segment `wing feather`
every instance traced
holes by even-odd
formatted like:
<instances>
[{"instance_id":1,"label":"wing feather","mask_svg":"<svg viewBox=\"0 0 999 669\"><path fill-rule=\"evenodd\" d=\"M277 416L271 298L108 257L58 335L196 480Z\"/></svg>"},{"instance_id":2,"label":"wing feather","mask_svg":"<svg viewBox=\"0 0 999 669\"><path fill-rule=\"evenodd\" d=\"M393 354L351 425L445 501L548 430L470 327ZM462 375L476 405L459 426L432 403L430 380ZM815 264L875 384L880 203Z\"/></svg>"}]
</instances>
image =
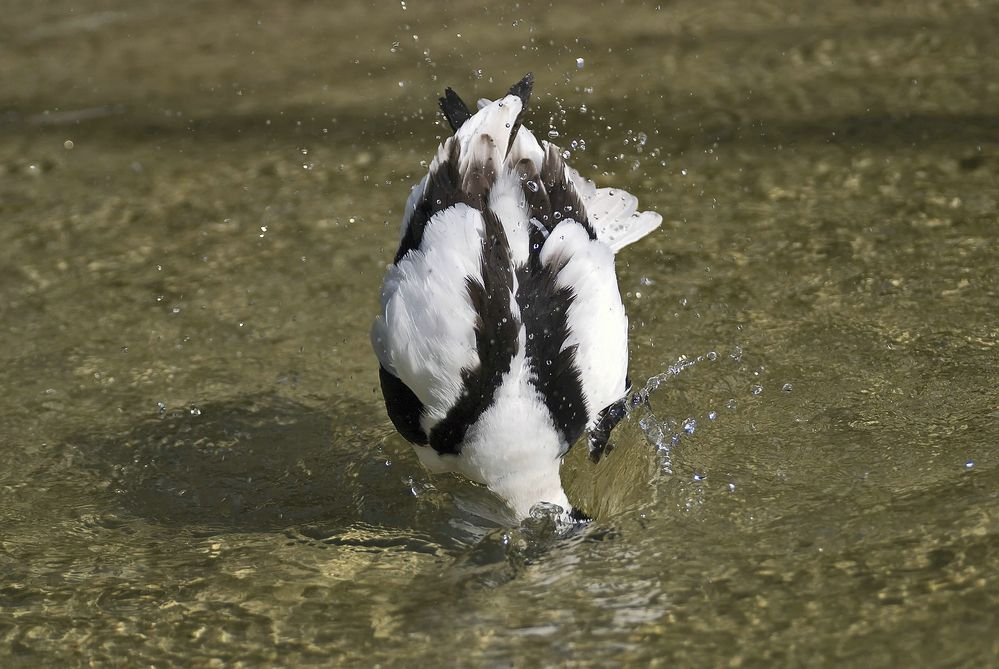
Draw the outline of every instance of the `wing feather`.
<instances>
[{"instance_id":1,"label":"wing feather","mask_svg":"<svg viewBox=\"0 0 999 669\"><path fill-rule=\"evenodd\" d=\"M600 411L620 398L625 393L628 361L628 322L618 288L612 250L601 241L590 239L584 228L571 219L559 223L550 234L541 251L540 259L544 266L560 266L556 279L557 285L571 290L574 296L565 315L569 333L562 345L564 349L575 347L575 365L577 369L588 409L588 425L592 427Z\"/></svg>"},{"instance_id":2,"label":"wing feather","mask_svg":"<svg viewBox=\"0 0 999 669\"><path fill-rule=\"evenodd\" d=\"M575 169L567 168L568 177L580 195L589 217L589 222L595 230L597 238L609 246L614 253L646 236L658 228L662 221L661 215L652 211L638 211L638 198L619 188L597 188L592 181L584 178Z\"/></svg>"},{"instance_id":3,"label":"wing feather","mask_svg":"<svg viewBox=\"0 0 999 669\"><path fill-rule=\"evenodd\" d=\"M381 296L382 309L373 326L371 336L373 347L382 366L412 391L424 406L427 415L439 421L457 400L462 390L461 369L478 366L475 337L476 312L469 300L465 284L470 277L481 282L481 259L483 224L481 213L465 204L460 203L433 216L424 231L421 246L409 252L386 273Z\"/></svg>"}]
</instances>

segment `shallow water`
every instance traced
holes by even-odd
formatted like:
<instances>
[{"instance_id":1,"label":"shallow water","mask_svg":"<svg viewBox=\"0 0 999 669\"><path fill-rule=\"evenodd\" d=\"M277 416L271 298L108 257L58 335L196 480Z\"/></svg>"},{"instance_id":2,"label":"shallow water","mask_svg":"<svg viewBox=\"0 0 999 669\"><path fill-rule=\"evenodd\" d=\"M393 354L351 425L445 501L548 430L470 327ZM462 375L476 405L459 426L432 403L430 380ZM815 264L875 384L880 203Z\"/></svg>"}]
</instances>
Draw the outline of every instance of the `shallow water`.
<instances>
[{"instance_id":1,"label":"shallow water","mask_svg":"<svg viewBox=\"0 0 999 669\"><path fill-rule=\"evenodd\" d=\"M450 8L438 3L274 3L16 2L0 28L0 417L0 665L234 666L639 664L984 666L999 661L999 324L999 60L997 3L676 3ZM470 99L499 92L530 69L539 93L529 122L540 135L554 129L577 167L603 185L624 186L665 216L662 230L619 256L620 281L632 322L632 376L647 398L615 433L616 449L596 467L576 448L563 469L569 495L597 517L591 525L561 534L544 517L510 529L484 519L496 502L464 482L427 477L384 416L367 335L385 262L391 260L403 201L443 133L434 99L449 84Z\"/></svg>"}]
</instances>

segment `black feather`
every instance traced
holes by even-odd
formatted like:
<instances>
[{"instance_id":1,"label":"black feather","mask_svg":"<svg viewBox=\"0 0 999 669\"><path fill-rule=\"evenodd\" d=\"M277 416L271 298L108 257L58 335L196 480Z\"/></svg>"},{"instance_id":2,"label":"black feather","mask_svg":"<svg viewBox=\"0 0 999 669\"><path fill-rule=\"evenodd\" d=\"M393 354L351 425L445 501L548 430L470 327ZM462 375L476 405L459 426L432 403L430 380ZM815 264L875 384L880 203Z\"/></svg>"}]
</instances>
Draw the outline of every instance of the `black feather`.
<instances>
[{"instance_id":1,"label":"black feather","mask_svg":"<svg viewBox=\"0 0 999 669\"><path fill-rule=\"evenodd\" d=\"M447 158L439 163L429 172L427 182L421 199L417 202L410 219L406 222L405 231L393 263L398 263L409 251L420 248L425 228L433 215L460 202L481 210L485 205L484 191L469 193L465 191L462 178L459 172L460 144L452 138L447 140L445 147L448 151Z\"/></svg>"},{"instance_id":2,"label":"black feather","mask_svg":"<svg viewBox=\"0 0 999 669\"><path fill-rule=\"evenodd\" d=\"M550 231L562 220L570 217L585 228L591 240L597 238L594 228L589 222L587 213L580 197L568 176L565 163L556 145L544 142L545 153L540 172L541 181L546 190L550 208L550 217L542 221Z\"/></svg>"},{"instance_id":3,"label":"black feather","mask_svg":"<svg viewBox=\"0 0 999 669\"><path fill-rule=\"evenodd\" d=\"M537 254L532 254L530 261L517 272L518 283L517 300L521 307L521 317L527 333L526 355L531 364L533 383L543 397L556 426L566 443L571 446L583 432L588 419L588 411L576 362L577 346L563 347L569 335L567 313L575 298L572 288L557 285L557 275L565 264L556 259L543 266Z\"/></svg>"},{"instance_id":4,"label":"black feather","mask_svg":"<svg viewBox=\"0 0 999 669\"><path fill-rule=\"evenodd\" d=\"M464 123L473 115L463 100L449 86L445 91L445 95L439 99L440 107L453 132L457 132Z\"/></svg>"},{"instance_id":5,"label":"black feather","mask_svg":"<svg viewBox=\"0 0 999 669\"><path fill-rule=\"evenodd\" d=\"M534 83L533 74L529 72L519 81L509 89L508 95L515 95L521 99L524 109L528 106Z\"/></svg>"},{"instance_id":6,"label":"black feather","mask_svg":"<svg viewBox=\"0 0 999 669\"><path fill-rule=\"evenodd\" d=\"M529 237L530 254L535 257L540 251L548 234L554 226L551 210L552 206L547 193L537 169L531 159L523 158L517 164L515 168L523 188L525 199L530 209L530 216L543 226L543 230L532 224L528 231Z\"/></svg>"},{"instance_id":7,"label":"black feather","mask_svg":"<svg viewBox=\"0 0 999 669\"><path fill-rule=\"evenodd\" d=\"M517 83L510 88L508 95L514 95L520 98L522 104L522 108L514 122L508 139L507 148L507 156L513 146L518 133L522 125L523 118L528 106L533 87L533 74L529 72Z\"/></svg>"},{"instance_id":8,"label":"black feather","mask_svg":"<svg viewBox=\"0 0 999 669\"><path fill-rule=\"evenodd\" d=\"M519 324L514 318L511 307L513 280L510 259L510 248L502 224L491 210L486 209L483 213L485 231L481 262L482 282L467 277L466 284L469 299L476 313L475 337L479 363L478 367L461 370L463 393L456 404L450 408L445 418L430 431L429 443L438 453L457 454L469 428L491 404L504 375L510 370L513 357L517 354Z\"/></svg>"},{"instance_id":9,"label":"black feather","mask_svg":"<svg viewBox=\"0 0 999 669\"><path fill-rule=\"evenodd\" d=\"M383 366L379 366L379 372L380 384L388 414L397 431L406 439L412 443L424 445L428 443L427 437L420 424L423 406L415 393L399 379L386 370Z\"/></svg>"}]
</instances>

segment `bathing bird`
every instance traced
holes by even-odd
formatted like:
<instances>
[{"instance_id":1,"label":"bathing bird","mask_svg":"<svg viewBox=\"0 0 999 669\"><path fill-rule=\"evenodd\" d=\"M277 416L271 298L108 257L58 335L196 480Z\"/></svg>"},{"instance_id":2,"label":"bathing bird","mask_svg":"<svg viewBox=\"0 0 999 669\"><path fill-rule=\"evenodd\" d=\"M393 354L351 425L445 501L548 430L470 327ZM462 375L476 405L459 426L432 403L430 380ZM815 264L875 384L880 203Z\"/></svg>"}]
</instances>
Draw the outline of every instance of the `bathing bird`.
<instances>
[{"instance_id":1,"label":"bathing bird","mask_svg":"<svg viewBox=\"0 0 999 669\"><path fill-rule=\"evenodd\" d=\"M662 219L658 213L638 211L637 198L618 188L599 188L565 163L566 153L550 141L539 141L522 122L534 84L530 73L497 100L480 99L475 112L449 87L439 105L454 134L441 143L425 177L412 189L405 206L398 249L382 283L380 307L371 332L387 413L398 432L413 445L420 461L432 473L453 472L486 486L501 498L519 520L541 502L559 506L565 515L580 521L588 516L569 503L560 478L561 461L573 444L587 431L592 458L598 459L615 424L625 415L628 388L628 324L615 273L615 253L658 228Z\"/></svg>"}]
</instances>

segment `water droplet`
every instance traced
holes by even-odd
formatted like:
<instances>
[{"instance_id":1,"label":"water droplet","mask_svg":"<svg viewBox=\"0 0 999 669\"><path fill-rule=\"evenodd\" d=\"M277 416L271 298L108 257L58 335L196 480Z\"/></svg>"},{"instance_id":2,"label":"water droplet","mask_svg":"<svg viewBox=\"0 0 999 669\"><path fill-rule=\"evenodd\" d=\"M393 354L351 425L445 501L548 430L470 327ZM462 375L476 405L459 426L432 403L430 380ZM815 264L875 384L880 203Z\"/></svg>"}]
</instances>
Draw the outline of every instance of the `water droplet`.
<instances>
[{"instance_id":1,"label":"water droplet","mask_svg":"<svg viewBox=\"0 0 999 669\"><path fill-rule=\"evenodd\" d=\"M581 57L577 57L576 60L576 65L577 69L581 69L580 70L584 68L585 62L583 58Z\"/></svg>"},{"instance_id":2,"label":"water droplet","mask_svg":"<svg viewBox=\"0 0 999 669\"><path fill-rule=\"evenodd\" d=\"M718 356L717 352L713 351L709 351L706 355L706 357L709 361L713 361L717 360Z\"/></svg>"},{"instance_id":3,"label":"water droplet","mask_svg":"<svg viewBox=\"0 0 999 669\"><path fill-rule=\"evenodd\" d=\"M731 482L728 483L728 488L730 492L735 490L736 488L735 484Z\"/></svg>"},{"instance_id":4,"label":"water droplet","mask_svg":"<svg viewBox=\"0 0 999 669\"><path fill-rule=\"evenodd\" d=\"M710 410L707 415L708 419L714 421L717 417L717 412L713 410Z\"/></svg>"},{"instance_id":5,"label":"water droplet","mask_svg":"<svg viewBox=\"0 0 999 669\"><path fill-rule=\"evenodd\" d=\"M782 391L784 392L788 392L788 393L792 391L793 387L791 383L784 383L782 387Z\"/></svg>"},{"instance_id":6,"label":"water droplet","mask_svg":"<svg viewBox=\"0 0 999 669\"><path fill-rule=\"evenodd\" d=\"M563 150L561 156L562 154L563 159L567 159L571 157L571 153L570 151L566 149L567 150Z\"/></svg>"},{"instance_id":7,"label":"water droplet","mask_svg":"<svg viewBox=\"0 0 999 669\"><path fill-rule=\"evenodd\" d=\"M74 142L71 140L66 140L63 145L66 150L72 150L74 147Z\"/></svg>"},{"instance_id":8,"label":"water droplet","mask_svg":"<svg viewBox=\"0 0 999 669\"><path fill-rule=\"evenodd\" d=\"M639 132L636 138L639 146L645 146L648 140L648 136L643 132Z\"/></svg>"},{"instance_id":9,"label":"water droplet","mask_svg":"<svg viewBox=\"0 0 999 669\"><path fill-rule=\"evenodd\" d=\"M165 403L161 402L157 402L156 407L157 405L158 412L161 414L165 413L167 409Z\"/></svg>"},{"instance_id":10,"label":"water droplet","mask_svg":"<svg viewBox=\"0 0 999 669\"><path fill-rule=\"evenodd\" d=\"M685 169L681 169L681 174L682 176L686 176L687 174L687 170Z\"/></svg>"},{"instance_id":11,"label":"water droplet","mask_svg":"<svg viewBox=\"0 0 999 669\"><path fill-rule=\"evenodd\" d=\"M650 286L654 284L654 280L648 277L647 277L642 276L639 281L641 285L646 286Z\"/></svg>"},{"instance_id":12,"label":"water droplet","mask_svg":"<svg viewBox=\"0 0 999 669\"><path fill-rule=\"evenodd\" d=\"M196 406L191 406L189 410L190 415L194 416L198 416L202 415L202 413L201 409Z\"/></svg>"},{"instance_id":13,"label":"water droplet","mask_svg":"<svg viewBox=\"0 0 999 669\"><path fill-rule=\"evenodd\" d=\"M737 404L736 400L732 399L729 399L726 403L725 405L727 409L731 410L735 410L737 408Z\"/></svg>"},{"instance_id":14,"label":"water droplet","mask_svg":"<svg viewBox=\"0 0 999 669\"><path fill-rule=\"evenodd\" d=\"M532 180L526 182L527 188L532 192L539 192L539 187L538 183Z\"/></svg>"},{"instance_id":15,"label":"water droplet","mask_svg":"<svg viewBox=\"0 0 999 669\"><path fill-rule=\"evenodd\" d=\"M689 434L693 434L696 428L697 424L694 418L690 417L685 420L682 425L682 429L685 433Z\"/></svg>"},{"instance_id":16,"label":"water droplet","mask_svg":"<svg viewBox=\"0 0 999 669\"><path fill-rule=\"evenodd\" d=\"M548 132L548 137L553 139L559 137L559 133L558 131L554 129L550 129Z\"/></svg>"},{"instance_id":17,"label":"water droplet","mask_svg":"<svg viewBox=\"0 0 999 669\"><path fill-rule=\"evenodd\" d=\"M171 310L173 314L178 314L181 312L181 308L178 306L174 306Z\"/></svg>"},{"instance_id":18,"label":"water droplet","mask_svg":"<svg viewBox=\"0 0 999 669\"><path fill-rule=\"evenodd\" d=\"M759 395L763 392L763 388L762 385L758 384L754 384L751 388L751 394L755 396Z\"/></svg>"},{"instance_id":19,"label":"water droplet","mask_svg":"<svg viewBox=\"0 0 999 669\"><path fill-rule=\"evenodd\" d=\"M965 464L965 468L969 470L974 468L975 464L974 460L968 459Z\"/></svg>"},{"instance_id":20,"label":"water droplet","mask_svg":"<svg viewBox=\"0 0 999 669\"><path fill-rule=\"evenodd\" d=\"M701 474L695 472L693 475L693 480L696 482L700 482L706 479L706 475Z\"/></svg>"}]
</instances>

